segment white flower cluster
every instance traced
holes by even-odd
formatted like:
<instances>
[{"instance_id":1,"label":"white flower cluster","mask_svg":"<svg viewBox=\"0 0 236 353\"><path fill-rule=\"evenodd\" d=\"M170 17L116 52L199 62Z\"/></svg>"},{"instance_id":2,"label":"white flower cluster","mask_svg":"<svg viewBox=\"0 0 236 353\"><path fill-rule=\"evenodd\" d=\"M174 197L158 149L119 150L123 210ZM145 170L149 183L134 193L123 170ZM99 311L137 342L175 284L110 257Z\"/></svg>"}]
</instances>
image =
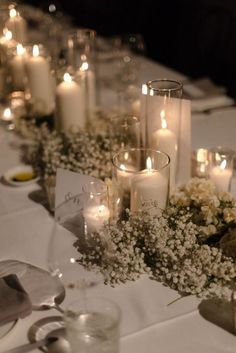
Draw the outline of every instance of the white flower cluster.
<instances>
[{"instance_id":1,"label":"white flower cluster","mask_svg":"<svg viewBox=\"0 0 236 353\"><path fill-rule=\"evenodd\" d=\"M55 130L51 131L44 125L37 129L37 133L35 134L34 147L31 149L29 158L31 163L44 179L51 175L55 175L57 168L61 168L89 175L103 179L110 175L110 142L107 135L95 135L88 132L80 131L71 131L67 133L60 133Z\"/></svg>"},{"instance_id":2,"label":"white flower cluster","mask_svg":"<svg viewBox=\"0 0 236 353\"><path fill-rule=\"evenodd\" d=\"M203 240L213 234L214 234L231 223L236 221L236 200L230 193L221 191L217 192L214 185L210 180L195 178L193 178L185 185L179 188L174 195L170 198L170 205L185 209L188 207L190 212L192 215L192 221L200 227L200 236Z\"/></svg>"},{"instance_id":3,"label":"white flower cluster","mask_svg":"<svg viewBox=\"0 0 236 353\"><path fill-rule=\"evenodd\" d=\"M182 295L194 294L200 297L209 297L213 296L229 298L231 284L236 275L236 267L232 259L223 255L222 250L205 244L201 245L198 241L198 228L191 220L191 215L185 211L179 211L176 219L173 208L166 211L160 216L152 217L144 212L131 215L128 220L119 223L106 226L100 231L89 236L87 241L93 243L88 252L74 244L82 255L81 260L82 264L88 267L99 267L104 276L107 283L114 285L139 278L143 274L148 274L151 278L161 282L176 290Z\"/></svg>"}]
</instances>

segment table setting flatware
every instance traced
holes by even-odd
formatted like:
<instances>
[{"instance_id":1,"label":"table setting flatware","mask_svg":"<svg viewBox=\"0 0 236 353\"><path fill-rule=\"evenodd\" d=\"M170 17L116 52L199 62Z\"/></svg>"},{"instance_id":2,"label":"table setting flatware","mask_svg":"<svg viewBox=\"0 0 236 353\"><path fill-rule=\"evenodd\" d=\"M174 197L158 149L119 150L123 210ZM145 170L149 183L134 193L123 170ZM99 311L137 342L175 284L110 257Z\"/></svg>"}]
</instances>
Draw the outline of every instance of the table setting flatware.
<instances>
[{"instance_id":1,"label":"table setting flatware","mask_svg":"<svg viewBox=\"0 0 236 353\"><path fill-rule=\"evenodd\" d=\"M53 353L66 353L70 352L70 347L68 342L65 336L65 330L63 328L59 329L53 330L47 334L44 338L34 342L32 342L16 347L4 352L5 353L24 353L32 351L34 349L38 348L42 348L47 351Z\"/></svg>"}]
</instances>

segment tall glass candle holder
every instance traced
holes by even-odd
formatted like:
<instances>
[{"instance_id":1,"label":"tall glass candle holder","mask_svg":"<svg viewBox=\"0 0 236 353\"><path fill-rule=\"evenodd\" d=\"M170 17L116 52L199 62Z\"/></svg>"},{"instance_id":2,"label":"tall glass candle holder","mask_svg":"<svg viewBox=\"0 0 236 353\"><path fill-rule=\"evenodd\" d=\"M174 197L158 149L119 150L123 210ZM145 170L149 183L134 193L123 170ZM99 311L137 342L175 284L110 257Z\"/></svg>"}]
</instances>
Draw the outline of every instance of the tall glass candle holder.
<instances>
[{"instance_id":1,"label":"tall glass candle holder","mask_svg":"<svg viewBox=\"0 0 236 353\"><path fill-rule=\"evenodd\" d=\"M217 148L212 148L209 152L209 177L213 182L215 185L217 190L220 191L227 191L229 192L231 188L231 183L233 172L234 156L234 152L230 149L222 147L215 147Z\"/></svg>"},{"instance_id":2,"label":"tall glass candle holder","mask_svg":"<svg viewBox=\"0 0 236 353\"><path fill-rule=\"evenodd\" d=\"M94 55L95 51L94 49L96 34L95 30L89 29L82 29L82 28L68 34L67 43L67 61L69 66L72 66L76 73L76 78L79 84L81 85L83 92L86 118L88 122L94 118L94 114L97 102L96 81L96 75Z\"/></svg>"},{"instance_id":3,"label":"tall glass candle holder","mask_svg":"<svg viewBox=\"0 0 236 353\"><path fill-rule=\"evenodd\" d=\"M111 118L110 121L109 131L110 135L110 148L112 155L113 155L122 149L135 148L141 147L141 132L140 119L135 116L127 114L121 114Z\"/></svg>"},{"instance_id":4,"label":"tall glass candle holder","mask_svg":"<svg viewBox=\"0 0 236 353\"><path fill-rule=\"evenodd\" d=\"M113 205L114 215L116 219L125 217L127 207L131 212L135 212L142 208L149 210L152 214L159 211L159 209L165 209L168 203L169 195L170 158L165 152L142 148L131 148L133 149L123 150L114 155L112 160L113 164L113 173L112 177L113 191Z\"/></svg>"},{"instance_id":5,"label":"tall glass candle holder","mask_svg":"<svg viewBox=\"0 0 236 353\"><path fill-rule=\"evenodd\" d=\"M98 231L102 228L104 224L108 223L110 217L109 204L108 193L108 189L106 184L99 180L95 180L88 183L83 186L83 192L87 195L86 200L87 200L84 205L83 209L84 227L84 233L87 234Z\"/></svg>"},{"instance_id":6,"label":"tall glass candle holder","mask_svg":"<svg viewBox=\"0 0 236 353\"><path fill-rule=\"evenodd\" d=\"M182 83L174 80L164 79L155 79L157 80L148 81L142 93L146 95L145 108L144 139L145 146L148 148L156 149L164 152L168 154L171 160L170 173L170 184L171 188L174 188L176 181L176 177L178 165L178 150L180 131L181 109Z\"/></svg>"},{"instance_id":7,"label":"tall glass candle holder","mask_svg":"<svg viewBox=\"0 0 236 353\"><path fill-rule=\"evenodd\" d=\"M43 45L39 44L28 48L27 57L25 64L26 68L27 79L30 96L31 97L32 113L39 117L52 115L55 107L55 90L53 76L51 68L51 59Z\"/></svg>"},{"instance_id":8,"label":"tall glass candle holder","mask_svg":"<svg viewBox=\"0 0 236 353\"><path fill-rule=\"evenodd\" d=\"M86 28L80 28L72 32L68 33L67 40L67 61L68 65L73 67L75 71L85 62L89 62L92 67L94 59L94 48L96 35L96 31Z\"/></svg>"}]
</instances>

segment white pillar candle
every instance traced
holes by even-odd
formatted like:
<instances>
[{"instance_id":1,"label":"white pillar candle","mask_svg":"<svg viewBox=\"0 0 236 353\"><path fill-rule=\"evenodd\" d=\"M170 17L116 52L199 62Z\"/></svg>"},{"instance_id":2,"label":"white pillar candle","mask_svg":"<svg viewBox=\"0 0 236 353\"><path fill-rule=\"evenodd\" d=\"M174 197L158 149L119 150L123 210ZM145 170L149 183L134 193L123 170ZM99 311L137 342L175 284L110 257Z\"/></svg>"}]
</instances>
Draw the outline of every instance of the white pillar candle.
<instances>
[{"instance_id":1,"label":"white pillar candle","mask_svg":"<svg viewBox=\"0 0 236 353\"><path fill-rule=\"evenodd\" d=\"M168 199L168 178L163 175L159 172L152 169L151 166L151 160L148 156L147 163L147 168L141 172L133 176L131 180L131 211L134 212L141 208L144 202L156 202L159 208L165 209Z\"/></svg>"},{"instance_id":2,"label":"white pillar candle","mask_svg":"<svg viewBox=\"0 0 236 353\"><path fill-rule=\"evenodd\" d=\"M5 25L12 33L13 38L18 42L21 43L26 43L27 35L27 27L26 22L20 15L16 10L17 9L14 8L10 9L9 16L10 16Z\"/></svg>"},{"instance_id":3,"label":"white pillar candle","mask_svg":"<svg viewBox=\"0 0 236 353\"><path fill-rule=\"evenodd\" d=\"M100 230L104 224L105 224L109 221L110 213L108 207L104 205L95 205L93 206L88 206L83 212L84 219L85 221L85 227L86 227L85 231L88 233L94 232Z\"/></svg>"},{"instance_id":4,"label":"white pillar candle","mask_svg":"<svg viewBox=\"0 0 236 353\"><path fill-rule=\"evenodd\" d=\"M155 131L152 135L152 139L151 144L153 149L159 150L166 153L170 158L170 187L174 189L176 176L177 160L177 140L176 136L171 130L167 128L167 122L165 118L165 112L163 109L161 112L161 122L162 128Z\"/></svg>"},{"instance_id":5,"label":"white pillar candle","mask_svg":"<svg viewBox=\"0 0 236 353\"><path fill-rule=\"evenodd\" d=\"M12 78L12 84L14 89L17 90L24 90L25 88L26 73L25 70L25 51L24 47L20 44L18 44L17 47L16 54L12 59L9 64L10 69Z\"/></svg>"},{"instance_id":6,"label":"white pillar candle","mask_svg":"<svg viewBox=\"0 0 236 353\"><path fill-rule=\"evenodd\" d=\"M78 75L82 86L85 103L85 110L86 108L88 114L88 118L90 119L94 116L94 112L96 107L96 88L95 75L93 71L89 69L89 66L87 62L84 62L79 70Z\"/></svg>"},{"instance_id":7,"label":"white pillar candle","mask_svg":"<svg viewBox=\"0 0 236 353\"><path fill-rule=\"evenodd\" d=\"M217 190L220 191L229 191L230 183L232 176L232 169L230 168L226 168L226 160L223 160L219 166L216 166L211 169L209 174L211 179L215 185Z\"/></svg>"},{"instance_id":8,"label":"white pillar candle","mask_svg":"<svg viewBox=\"0 0 236 353\"><path fill-rule=\"evenodd\" d=\"M39 109L38 109L41 114L47 115L51 114L55 106L53 89L52 88L52 82L49 62L47 59L40 55L38 46L34 44L33 49L33 55L28 57L26 61L26 69L31 97L35 102Z\"/></svg>"},{"instance_id":9,"label":"white pillar candle","mask_svg":"<svg viewBox=\"0 0 236 353\"><path fill-rule=\"evenodd\" d=\"M82 90L78 83L72 80L72 78L69 73L65 73L64 77L64 81L59 84L56 89L56 114L58 121L59 129L64 131L69 129L72 127L84 128L86 120L85 119L85 111Z\"/></svg>"}]
</instances>

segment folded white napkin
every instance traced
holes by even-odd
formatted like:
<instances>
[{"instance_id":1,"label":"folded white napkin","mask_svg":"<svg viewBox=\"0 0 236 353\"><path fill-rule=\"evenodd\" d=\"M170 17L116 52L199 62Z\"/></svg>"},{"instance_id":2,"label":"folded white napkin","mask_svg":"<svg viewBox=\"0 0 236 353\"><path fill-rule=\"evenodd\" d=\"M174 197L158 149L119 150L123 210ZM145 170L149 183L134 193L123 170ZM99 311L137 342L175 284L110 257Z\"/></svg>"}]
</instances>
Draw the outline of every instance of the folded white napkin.
<instances>
[{"instance_id":1,"label":"folded white napkin","mask_svg":"<svg viewBox=\"0 0 236 353\"><path fill-rule=\"evenodd\" d=\"M193 100L191 102L191 106L192 112L202 112L207 110L219 108L224 107L232 106L234 103L234 99L225 95L218 95L220 96L215 96L209 97Z\"/></svg>"}]
</instances>

